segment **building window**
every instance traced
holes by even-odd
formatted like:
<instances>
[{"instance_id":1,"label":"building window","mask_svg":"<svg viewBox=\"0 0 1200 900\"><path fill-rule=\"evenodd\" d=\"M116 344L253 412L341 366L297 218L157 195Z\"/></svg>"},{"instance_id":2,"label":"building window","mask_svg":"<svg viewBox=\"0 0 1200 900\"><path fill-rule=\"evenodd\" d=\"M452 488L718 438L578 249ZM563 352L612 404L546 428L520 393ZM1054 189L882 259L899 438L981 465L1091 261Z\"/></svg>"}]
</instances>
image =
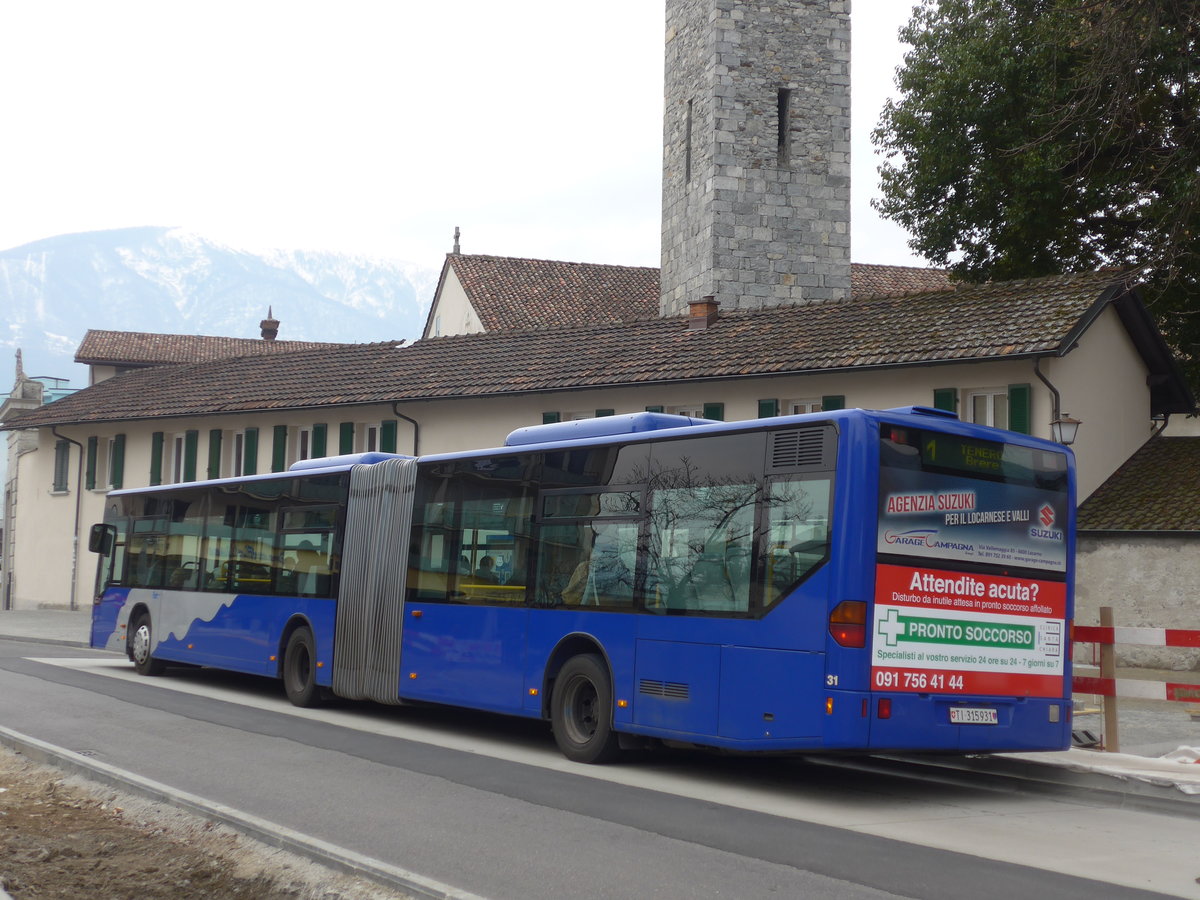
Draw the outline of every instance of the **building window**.
<instances>
[{"instance_id":1,"label":"building window","mask_svg":"<svg viewBox=\"0 0 1200 900\"><path fill-rule=\"evenodd\" d=\"M300 427L297 432L297 444L295 456L295 461L306 460L312 458L312 429L304 427Z\"/></svg>"},{"instance_id":2,"label":"building window","mask_svg":"<svg viewBox=\"0 0 1200 900\"><path fill-rule=\"evenodd\" d=\"M786 401L785 407L787 414L795 415L819 412L824 408L820 399L804 399L802 400L792 400Z\"/></svg>"},{"instance_id":3,"label":"building window","mask_svg":"<svg viewBox=\"0 0 1200 900\"><path fill-rule=\"evenodd\" d=\"M65 440L58 440L55 444L55 450L53 480L52 490L57 493L68 492L68 477L70 450L70 443Z\"/></svg>"},{"instance_id":4,"label":"building window","mask_svg":"<svg viewBox=\"0 0 1200 900\"><path fill-rule=\"evenodd\" d=\"M233 477L239 477L243 475L245 448L245 433L241 431L234 433L231 448L231 469Z\"/></svg>"},{"instance_id":5,"label":"building window","mask_svg":"<svg viewBox=\"0 0 1200 900\"><path fill-rule=\"evenodd\" d=\"M673 406L668 409L670 413L682 416L686 416L696 418L703 418L703 407L699 405L684 405L680 406Z\"/></svg>"},{"instance_id":6,"label":"building window","mask_svg":"<svg viewBox=\"0 0 1200 900\"><path fill-rule=\"evenodd\" d=\"M379 450L379 439L380 429L378 424L372 423L363 426L361 430L361 441L360 452L373 452Z\"/></svg>"},{"instance_id":7,"label":"building window","mask_svg":"<svg viewBox=\"0 0 1200 900\"><path fill-rule=\"evenodd\" d=\"M117 459L116 448L117 438L108 438L106 449L106 456L104 464L104 480L105 488L111 490L116 485L117 481L114 467Z\"/></svg>"},{"instance_id":8,"label":"building window","mask_svg":"<svg viewBox=\"0 0 1200 900\"><path fill-rule=\"evenodd\" d=\"M183 481L184 459L185 448L183 435L174 435L172 439L171 483L179 483Z\"/></svg>"},{"instance_id":9,"label":"building window","mask_svg":"<svg viewBox=\"0 0 1200 900\"><path fill-rule=\"evenodd\" d=\"M1006 389L997 389L967 393L967 408L971 423L985 425L1005 429L1009 428L1009 408L1008 393Z\"/></svg>"},{"instance_id":10,"label":"building window","mask_svg":"<svg viewBox=\"0 0 1200 900\"><path fill-rule=\"evenodd\" d=\"M87 439L86 450L85 483L84 487L89 490L94 490L96 487L96 479L98 456L98 437L91 436Z\"/></svg>"}]
</instances>

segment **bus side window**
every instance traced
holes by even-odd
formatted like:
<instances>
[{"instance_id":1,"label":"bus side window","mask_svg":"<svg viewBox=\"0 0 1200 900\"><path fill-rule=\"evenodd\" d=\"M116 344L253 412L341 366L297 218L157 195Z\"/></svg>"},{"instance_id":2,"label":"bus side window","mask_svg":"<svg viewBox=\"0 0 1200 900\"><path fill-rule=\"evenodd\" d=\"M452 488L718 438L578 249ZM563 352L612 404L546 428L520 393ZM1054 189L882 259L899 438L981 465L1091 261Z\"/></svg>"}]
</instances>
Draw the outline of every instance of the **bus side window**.
<instances>
[{"instance_id":1,"label":"bus side window","mask_svg":"<svg viewBox=\"0 0 1200 900\"><path fill-rule=\"evenodd\" d=\"M666 608L678 610L746 613L750 603L750 562L753 548L755 502L759 492L755 484L719 484L654 491L651 499L652 563Z\"/></svg>"},{"instance_id":2,"label":"bus side window","mask_svg":"<svg viewBox=\"0 0 1200 900\"><path fill-rule=\"evenodd\" d=\"M633 602L638 525L632 522L606 522L597 520L585 525L567 526L578 531L578 542L565 561L575 563L571 567L571 574L559 592L563 604L570 605L612 607L631 606Z\"/></svg>"},{"instance_id":3,"label":"bus side window","mask_svg":"<svg viewBox=\"0 0 1200 900\"><path fill-rule=\"evenodd\" d=\"M175 500L172 505L171 520L168 524L168 543L167 567L165 587L177 590L194 590L200 587L202 559L202 540L208 503L206 494L189 494Z\"/></svg>"},{"instance_id":4,"label":"bus side window","mask_svg":"<svg viewBox=\"0 0 1200 900\"><path fill-rule=\"evenodd\" d=\"M126 561L125 584L130 587L161 587L164 574L164 552L166 544L166 535L154 533L134 533L130 539Z\"/></svg>"},{"instance_id":5,"label":"bus side window","mask_svg":"<svg viewBox=\"0 0 1200 900\"><path fill-rule=\"evenodd\" d=\"M764 606L768 607L784 597L824 559L828 551L830 530L829 523L831 483L828 478L804 479L781 479L770 481L767 490L767 544L764 563Z\"/></svg>"}]
</instances>

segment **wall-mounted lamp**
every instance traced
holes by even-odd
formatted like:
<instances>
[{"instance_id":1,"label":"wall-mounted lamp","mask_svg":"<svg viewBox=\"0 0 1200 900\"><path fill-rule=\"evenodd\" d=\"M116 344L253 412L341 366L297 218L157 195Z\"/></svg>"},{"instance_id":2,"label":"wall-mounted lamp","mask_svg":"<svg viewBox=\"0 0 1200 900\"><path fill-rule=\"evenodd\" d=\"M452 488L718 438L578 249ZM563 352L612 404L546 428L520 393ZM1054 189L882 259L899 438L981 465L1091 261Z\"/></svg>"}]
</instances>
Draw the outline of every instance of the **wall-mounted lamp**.
<instances>
[{"instance_id":1,"label":"wall-mounted lamp","mask_svg":"<svg viewBox=\"0 0 1200 900\"><path fill-rule=\"evenodd\" d=\"M1075 441L1081 421L1064 412L1051 422L1051 431L1053 440L1064 445L1070 445Z\"/></svg>"}]
</instances>

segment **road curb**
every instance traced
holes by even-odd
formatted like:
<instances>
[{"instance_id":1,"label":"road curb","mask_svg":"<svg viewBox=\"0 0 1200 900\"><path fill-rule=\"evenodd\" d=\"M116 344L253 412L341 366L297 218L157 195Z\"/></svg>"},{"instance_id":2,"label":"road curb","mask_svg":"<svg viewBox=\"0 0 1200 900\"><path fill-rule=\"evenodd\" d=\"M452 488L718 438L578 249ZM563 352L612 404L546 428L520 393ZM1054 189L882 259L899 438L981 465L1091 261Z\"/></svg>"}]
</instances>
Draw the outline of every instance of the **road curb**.
<instances>
[{"instance_id":1,"label":"road curb","mask_svg":"<svg viewBox=\"0 0 1200 900\"><path fill-rule=\"evenodd\" d=\"M8 640L31 643L89 649L91 645L85 641L79 641L31 636L13 634L9 633L0 633L0 640Z\"/></svg>"},{"instance_id":2,"label":"road curb","mask_svg":"<svg viewBox=\"0 0 1200 900\"><path fill-rule=\"evenodd\" d=\"M1046 794L1109 803L1168 815L1194 817L1200 809L1200 795L1185 794L1176 788L1141 780L1133 773L1123 776L1106 773L1081 771L1003 755L961 756L880 754L873 758L906 768L920 777L933 778L956 783L965 775L975 787L990 786L994 789ZM850 759L838 758L833 764L870 769L872 757Z\"/></svg>"},{"instance_id":3,"label":"road curb","mask_svg":"<svg viewBox=\"0 0 1200 900\"><path fill-rule=\"evenodd\" d=\"M19 752L37 762L48 764L94 781L187 811L223 824L264 844L291 852L332 869L368 879L389 888L409 893L422 900L487 900L482 896L457 889L411 871L365 856L257 817L185 792L7 728L0 726L0 744ZM0 900L10 899L0 887Z\"/></svg>"}]
</instances>

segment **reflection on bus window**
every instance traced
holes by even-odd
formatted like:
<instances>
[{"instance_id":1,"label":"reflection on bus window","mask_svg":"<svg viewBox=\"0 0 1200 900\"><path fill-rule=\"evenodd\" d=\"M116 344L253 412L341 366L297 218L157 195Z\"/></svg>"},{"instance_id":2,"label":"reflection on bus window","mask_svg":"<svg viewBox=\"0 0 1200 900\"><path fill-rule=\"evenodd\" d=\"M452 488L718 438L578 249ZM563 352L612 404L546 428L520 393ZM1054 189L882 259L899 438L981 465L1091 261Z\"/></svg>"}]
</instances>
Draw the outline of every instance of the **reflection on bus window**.
<instances>
[{"instance_id":1,"label":"reflection on bus window","mask_svg":"<svg viewBox=\"0 0 1200 900\"><path fill-rule=\"evenodd\" d=\"M744 612L749 611L755 504L758 488L753 484L727 484L664 489L652 492L650 504L652 571L655 576L658 600L669 610Z\"/></svg>"},{"instance_id":2,"label":"reflection on bus window","mask_svg":"<svg viewBox=\"0 0 1200 900\"><path fill-rule=\"evenodd\" d=\"M767 494L767 546L765 568L764 606L769 607L784 596L826 557L830 540L828 515L830 506L831 482L827 479L778 479L769 484Z\"/></svg>"}]
</instances>

